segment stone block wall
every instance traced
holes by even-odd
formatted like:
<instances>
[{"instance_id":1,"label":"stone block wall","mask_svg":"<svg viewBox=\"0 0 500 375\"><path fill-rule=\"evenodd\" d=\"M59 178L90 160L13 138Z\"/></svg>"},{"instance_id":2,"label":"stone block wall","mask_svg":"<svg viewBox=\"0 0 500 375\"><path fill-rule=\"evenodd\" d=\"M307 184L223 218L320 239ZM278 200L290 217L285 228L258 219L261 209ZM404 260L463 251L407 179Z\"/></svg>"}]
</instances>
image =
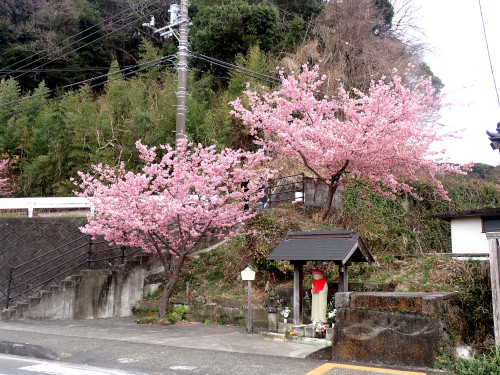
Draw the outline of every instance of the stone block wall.
<instances>
[{"instance_id":1,"label":"stone block wall","mask_svg":"<svg viewBox=\"0 0 500 375\"><path fill-rule=\"evenodd\" d=\"M326 200L327 196L327 186L324 182L308 177L304 177L304 202L307 207L315 207L319 208L323 206ZM344 189L341 185L335 193L332 203L332 208L339 211L342 207L342 196Z\"/></svg>"},{"instance_id":2,"label":"stone block wall","mask_svg":"<svg viewBox=\"0 0 500 375\"><path fill-rule=\"evenodd\" d=\"M247 299L238 300L223 298L209 300L179 299L172 302L176 304L184 305L186 313L191 321L198 321L202 322L206 320L215 323L219 323L240 324L245 327L247 312ZM253 328L259 330L268 328L268 312L261 306L252 304Z\"/></svg>"},{"instance_id":3,"label":"stone block wall","mask_svg":"<svg viewBox=\"0 0 500 375\"><path fill-rule=\"evenodd\" d=\"M445 322L446 311L453 297L453 293L393 293L362 292L358 293L337 293L335 301L338 310L332 343L332 359L336 361L343 361L391 365L426 367L432 367L440 349L449 343Z\"/></svg>"}]
</instances>

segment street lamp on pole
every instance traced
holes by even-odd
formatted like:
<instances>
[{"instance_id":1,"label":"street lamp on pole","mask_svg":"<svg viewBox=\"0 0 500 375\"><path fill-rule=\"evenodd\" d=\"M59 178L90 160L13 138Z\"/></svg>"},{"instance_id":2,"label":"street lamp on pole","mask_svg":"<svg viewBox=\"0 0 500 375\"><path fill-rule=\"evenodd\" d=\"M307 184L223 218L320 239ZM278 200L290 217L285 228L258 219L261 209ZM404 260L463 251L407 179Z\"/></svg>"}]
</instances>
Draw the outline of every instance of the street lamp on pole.
<instances>
[{"instance_id":1,"label":"street lamp on pole","mask_svg":"<svg viewBox=\"0 0 500 375\"><path fill-rule=\"evenodd\" d=\"M491 144L490 144L493 150L500 149L500 121L497 125L496 132L491 132L487 130L486 132L491 142Z\"/></svg>"}]
</instances>

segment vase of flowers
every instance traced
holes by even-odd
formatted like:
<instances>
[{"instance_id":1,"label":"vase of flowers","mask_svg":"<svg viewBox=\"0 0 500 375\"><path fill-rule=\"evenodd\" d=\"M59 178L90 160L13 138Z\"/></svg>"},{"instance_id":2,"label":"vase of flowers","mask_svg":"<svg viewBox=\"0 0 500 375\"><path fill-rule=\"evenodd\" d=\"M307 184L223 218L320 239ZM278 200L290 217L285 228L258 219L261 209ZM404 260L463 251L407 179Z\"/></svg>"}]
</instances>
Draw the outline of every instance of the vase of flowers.
<instances>
[{"instance_id":1,"label":"vase of flowers","mask_svg":"<svg viewBox=\"0 0 500 375\"><path fill-rule=\"evenodd\" d=\"M334 326L337 312L337 309L331 308L329 308L327 312L327 322L331 328L332 327Z\"/></svg>"},{"instance_id":2,"label":"vase of flowers","mask_svg":"<svg viewBox=\"0 0 500 375\"><path fill-rule=\"evenodd\" d=\"M326 324L321 323L317 323L315 327L316 336L321 338L325 336L324 335L326 328L328 324L324 325Z\"/></svg>"},{"instance_id":3,"label":"vase of flowers","mask_svg":"<svg viewBox=\"0 0 500 375\"><path fill-rule=\"evenodd\" d=\"M291 311L289 307L288 306L286 307L285 308L281 310L280 314L284 319L284 323L287 323L287 318L289 317L290 311Z\"/></svg>"}]
</instances>

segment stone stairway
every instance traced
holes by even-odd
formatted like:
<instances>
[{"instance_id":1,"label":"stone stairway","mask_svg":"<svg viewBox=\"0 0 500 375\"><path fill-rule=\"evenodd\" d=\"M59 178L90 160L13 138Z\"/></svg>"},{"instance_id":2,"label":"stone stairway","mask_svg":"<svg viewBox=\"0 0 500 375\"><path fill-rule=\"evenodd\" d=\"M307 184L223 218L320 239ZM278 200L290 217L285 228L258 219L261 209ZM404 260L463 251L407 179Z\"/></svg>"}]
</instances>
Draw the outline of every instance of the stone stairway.
<instances>
[{"instance_id":1,"label":"stone stairway","mask_svg":"<svg viewBox=\"0 0 500 375\"><path fill-rule=\"evenodd\" d=\"M117 295L109 296L110 288L116 293L118 288L124 295L139 295L139 300L142 295L144 287L144 278L158 271L157 262L148 254L130 257L123 264L115 265L108 269L99 269L95 270L89 269L82 270L59 281L53 283L46 288L27 298L18 300L0 313L0 319L4 320L13 319L68 319L80 317L77 308L88 303L94 307L96 301L99 304L114 303ZM123 309L112 308L113 316L122 316L131 315L130 308L137 301L133 301L127 314ZM66 306L65 312L61 313L61 304ZM122 289L133 287L134 291ZM129 281L135 277L135 283ZM107 302L103 296L108 295ZM97 311L110 309L101 309L93 309ZM107 288L107 293L102 292Z\"/></svg>"}]
</instances>

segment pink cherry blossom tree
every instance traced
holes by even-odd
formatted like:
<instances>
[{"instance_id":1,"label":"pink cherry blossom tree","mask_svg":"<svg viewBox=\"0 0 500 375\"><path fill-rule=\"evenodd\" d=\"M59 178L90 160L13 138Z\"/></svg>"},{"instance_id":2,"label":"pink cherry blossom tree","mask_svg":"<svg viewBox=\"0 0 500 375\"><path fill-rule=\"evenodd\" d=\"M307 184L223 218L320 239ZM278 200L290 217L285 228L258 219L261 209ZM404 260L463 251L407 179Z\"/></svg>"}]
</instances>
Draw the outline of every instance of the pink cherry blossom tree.
<instances>
[{"instance_id":1,"label":"pink cherry blossom tree","mask_svg":"<svg viewBox=\"0 0 500 375\"><path fill-rule=\"evenodd\" d=\"M164 267L165 286L160 305L160 315L165 317L168 307L168 302L181 273L182 266L186 256L195 251L199 242L206 236L225 238L237 234L245 220L254 216L256 204L261 195L262 182L273 176L273 171L262 166L267 160L262 151L254 153L226 149L218 153L214 146L206 148L189 144L184 140L179 140L175 149L169 146L160 146L163 156L159 158L155 147L149 148L138 141L136 146L144 163L141 173L126 172L123 162L117 169L101 165L93 166L93 174L78 172L82 182L76 183L82 190L76 195L88 198L95 207L95 214L88 216L88 224L80 230L86 234L103 236L109 243L142 248L145 252L157 254Z\"/></svg>"},{"instance_id":2,"label":"pink cherry blossom tree","mask_svg":"<svg viewBox=\"0 0 500 375\"><path fill-rule=\"evenodd\" d=\"M2 196L6 195L9 191L7 187L7 183L8 179L6 178L2 178L0 177L0 196ZM9 161L8 159L4 159L0 164L0 175L1 177L5 172L6 168Z\"/></svg>"},{"instance_id":3,"label":"pink cherry blossom tree","mask_svg":"<svg viewBox=\"0 0 500 375\"><path fill-rule=\"evenodd\" d=\"M367 94L355 89L349 92L341 86L335 98L329 98L319 91L325 77L318 77L318 68L309 69L304 65L301 75L285 77L281 71L282 86L277 91L260 95L252 91L245 91L247 106L239 99L233 101L231 114L240 119L249 126L257 144L263 145L280 156L289 158L294 162L300 162L318 179L326 183L328 187L328 195L322 214L323 221L329 213L333 196L339 185L348 183L354 179L361 180L377 194L394 199L397 194L406 192L419 199L410 183L425 177L433 186L435 194L448 199L445 189L436 176L445 173L464 174L469 165L462 168L445 163L444 151L434 152L430 150L431 143L442 139L433 123L427 120L440 108L440 98L434 94L430 79L421 79L410 88L403 85L403 78L397 75L388 81L384 78L377 82L372 82Z\"/></svg>"}]
</instances>

